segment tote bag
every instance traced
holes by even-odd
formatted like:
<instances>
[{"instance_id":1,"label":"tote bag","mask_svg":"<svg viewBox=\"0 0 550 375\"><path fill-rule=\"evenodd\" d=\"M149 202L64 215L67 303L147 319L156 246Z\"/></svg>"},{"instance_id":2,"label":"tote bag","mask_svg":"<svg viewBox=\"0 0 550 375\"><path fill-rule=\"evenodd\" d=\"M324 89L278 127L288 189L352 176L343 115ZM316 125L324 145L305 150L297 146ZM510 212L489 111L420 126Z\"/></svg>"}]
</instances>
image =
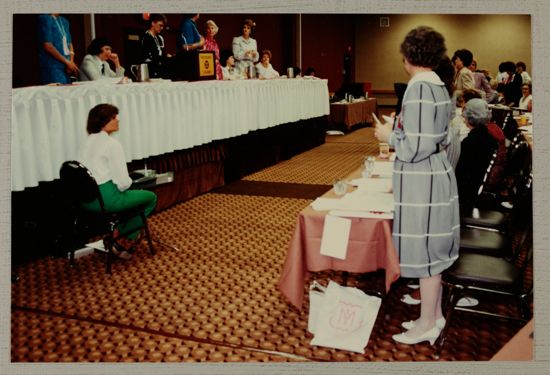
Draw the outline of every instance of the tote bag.
<instances>
[{"instance_id":1,"label":"tote bag","mask_svg":"<svg viewBox=\"0 0 550 375\"><path fill-rule=\"evenodd\" d=\"M344 287L334 282L330 281L321 299L321 303L313 307L318 311L310 311L310 318L314 317L313 328L315 332L310 345L329 347L346 350L364 354L364 349L367 344L381 304L380 298L367 295L359 289L351 287Z\"/></svg>"}]
</instances>

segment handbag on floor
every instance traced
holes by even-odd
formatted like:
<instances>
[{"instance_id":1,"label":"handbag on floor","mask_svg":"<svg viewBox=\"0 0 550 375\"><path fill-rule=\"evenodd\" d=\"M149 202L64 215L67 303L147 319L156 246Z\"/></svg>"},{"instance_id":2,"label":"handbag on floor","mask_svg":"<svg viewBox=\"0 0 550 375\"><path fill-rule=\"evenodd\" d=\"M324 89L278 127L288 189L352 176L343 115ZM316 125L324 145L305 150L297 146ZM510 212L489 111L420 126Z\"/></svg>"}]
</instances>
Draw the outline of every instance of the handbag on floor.
<instances>
[{"instance_id":1,"label":"handbag on floor","mask_svg":"<svg viewBox=\"0 0 550 375\"><path fill-rule=\"evenodd\" d=\"M381 304L381 298L367 295L357 288L341 286L331 280L322 295L313 296L315 301L311 306L311 299L308 326L309 331L314 333L314 337L311 342L312 345L341 349L364 354L364 349L367 344ZM310 297L312 292L310 288Z\"/></svg>"}]
</instances>

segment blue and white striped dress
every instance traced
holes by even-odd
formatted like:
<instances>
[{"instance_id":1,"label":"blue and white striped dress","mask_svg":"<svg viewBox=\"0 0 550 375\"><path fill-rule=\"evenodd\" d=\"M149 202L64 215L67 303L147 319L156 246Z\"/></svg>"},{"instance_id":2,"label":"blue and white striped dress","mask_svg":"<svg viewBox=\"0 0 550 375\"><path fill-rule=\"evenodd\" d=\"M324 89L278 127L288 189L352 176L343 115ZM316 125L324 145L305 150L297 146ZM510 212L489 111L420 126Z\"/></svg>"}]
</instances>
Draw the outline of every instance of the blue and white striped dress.
<instances>
[{"instance_id":1,"label":"blue and white striped dress","mask_svg":"<svg viewBox=\"0 0 550 375\"><path fill-rule=\"evenodd\" d=\"M439 274L452 265L458 256L460 233L459 206L456 179L453 169L443 149L447 140L447 134L452 112L452 104L444 84L435 73L430 71L416 74L409 82L403 100L403 107L389 142L395 148L396 156L393 173L393 184L395 207L393 226L393 240L399 257L402 276L425 278Z\"/></svg>"}]
</instances>

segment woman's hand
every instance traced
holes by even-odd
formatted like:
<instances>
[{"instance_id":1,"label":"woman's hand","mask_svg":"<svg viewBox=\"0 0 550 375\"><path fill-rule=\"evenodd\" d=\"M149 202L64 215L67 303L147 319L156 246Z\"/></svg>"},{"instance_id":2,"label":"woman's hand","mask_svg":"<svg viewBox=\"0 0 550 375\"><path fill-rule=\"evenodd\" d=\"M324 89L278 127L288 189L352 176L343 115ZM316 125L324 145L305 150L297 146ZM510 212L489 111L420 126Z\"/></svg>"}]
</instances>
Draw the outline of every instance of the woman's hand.
<instances>
[{"instance_id":1,"label":"woman's hand","mask_svg":"<svg viewBox=\"0 0 550 375\"><path fill-rule=\"evenodd\" d=\"M114 53L112 53L109 55L109 59L114 63L116 67L120 67L120 63L119 59L118 54Z\"/></svg>"},{"instance_id":2,"label":"woman's hand","mask_svg":"<svg viewBox=\"0 0 550 375\"><path fill-rule=\"evenodd\" d=\"M389 138L392 132L392 125L388 123L383 124L379 123L376 124L374 135L381 142L388 143Z\"/></svg>"}]
</instances>

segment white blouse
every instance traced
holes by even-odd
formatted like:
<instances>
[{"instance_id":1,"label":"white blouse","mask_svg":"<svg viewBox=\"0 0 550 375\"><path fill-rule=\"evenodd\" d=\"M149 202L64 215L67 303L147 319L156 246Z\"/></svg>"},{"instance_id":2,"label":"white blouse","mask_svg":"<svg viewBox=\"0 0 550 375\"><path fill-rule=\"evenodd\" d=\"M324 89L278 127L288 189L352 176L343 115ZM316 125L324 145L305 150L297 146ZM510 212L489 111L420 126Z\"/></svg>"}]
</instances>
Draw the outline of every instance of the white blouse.
<instances>
[{"instance_id":1,"label":"white blouse","mask_svg":"<svg viewBox=\"0 0 550 375\"><path fill-rule=\"evenodd\" d=\"M528 109L528 105L532 100L532 96L531 94L526 97L521 96L518 107L521 109Z\"/></svg>"},{"instance_id":2,"label":"white blouse","mask_svg":"<svg viewBox=\"0 0 550 375\"><path fill-rule=\"evenodd\" d=\"M101 131L98 133L90 134L83 143L80 148L78 160L89 169L99 185L111 181L117 186L120 191L125 191L131 186L132 181L129 176L122 146L119 141L112 137L105 131Z\"/></svg>"},{"instance_id":3,"label":"white blouse","mask_svg":"<svg viewBox=\"0 0 550 375\"><path fill-rule=\"evenodd\" d=\"M273 68L271 64L268 64L268 67L264 67L261 62L257 64L255 64L258 78L269 79L279 77L279 73Z\"/></svg>"}]
</instances>

